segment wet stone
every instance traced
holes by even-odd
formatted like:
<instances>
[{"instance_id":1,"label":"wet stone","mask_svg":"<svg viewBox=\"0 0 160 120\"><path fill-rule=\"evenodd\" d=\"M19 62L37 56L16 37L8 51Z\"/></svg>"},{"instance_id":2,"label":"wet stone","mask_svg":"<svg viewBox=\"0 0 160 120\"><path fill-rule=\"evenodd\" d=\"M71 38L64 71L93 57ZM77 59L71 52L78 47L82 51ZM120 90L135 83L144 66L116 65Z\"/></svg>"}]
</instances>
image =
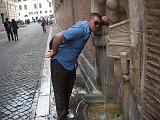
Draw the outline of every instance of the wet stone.
<instances>
[{"instance_id":1,"label":"wet stone","mask_svg":"<svg viewBox=\"0 0 160 120\"><path fill-rule=\"evenodd\" d=\"M12 101L11 106L15 108L16 106L17 108L18 104L13 102Z\"/></svg>"},{"instance_id":2,"label":"wet stone","mask_svg":"<svg viewBox=\"0 0 160 120\"><path fill-rule=\"evenodd\" d=\"M11 114L11 112L7 110L5 113L7 115Z\"/></svg>"},{"instance_id":3,"label":"wet stone","mask_svg":"<svg viewBox=\"0 0 160 120\"><path fill-rule=\"evenodd\" d=\"M17 105L18 106L22 106L24 104L22 102L18 100Z\"/></svg>"},{"instance_id":4,"label":"wet stone","mask_svg":"<svg viewBox=\"0 0 160 120\"><path fill-rule=\"evenodd\" d=\"M8 116L7 118L6 115L4 117L4 115L0 117L4 120L9 120Z\"/></svg>"},{"instance_id":5,"label":"wet stone","mask_svg":"<svg viewBox=\"0 0 160 120\"><path fill-rule=\"evenodd\" d=\"M25 115L23 115L25 116L21 115L22 117L20 118L25 120L30 116Z\"/></svg>"},{"instance_id":6,"label":"wet stone","mask_svg":"<svg viewBox=\"0 0 160 120\"><path fill-rule=\"evenodd\" d=\"M16 120L20 117L17 115L16 115L12 118L15 120Z\"/></svg>"},{"instance_id":7,"label":"wet stone","mask_svg":"<svg viewBox=\"0 0 160 120\"><path fill-rule=\"evenodd\" d=\"M14 108L8 109L10 112L14 112L18 109Z\"/></svg>"},{"instance_id":8,"label":"wet stone","mask_svg":"<svg viewBox=\"0 0 160 120\"><path fill-rule=\"evenodd\" d=\"M1 107L1 112L5 113L7 110L7 109L3 107L2 109Z\"/></svg>"}]
</instances>

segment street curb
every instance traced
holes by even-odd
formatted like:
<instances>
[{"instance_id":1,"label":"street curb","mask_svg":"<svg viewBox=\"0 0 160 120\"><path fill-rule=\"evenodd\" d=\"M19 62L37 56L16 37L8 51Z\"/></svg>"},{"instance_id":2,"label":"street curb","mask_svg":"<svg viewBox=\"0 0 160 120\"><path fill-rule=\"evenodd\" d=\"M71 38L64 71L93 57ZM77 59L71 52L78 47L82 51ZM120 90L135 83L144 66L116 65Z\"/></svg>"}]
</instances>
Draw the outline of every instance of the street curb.
<instances>
[{"instance_id":1,"label":"street curb","mask_svg":"<svg viewBox=\"0 0 160 120\"><path fill-rule=\"evenodd\" d=\"M51 84L50 84L51 82L50 73L51 75L50 70L50 59L46 58L45 57L43 68L41 69L43 69L42 73L42 77L40 81L40 87L38 101L36 111L36 115L35 120L48 120L49 114L50 114L49 112L50 104L49 106L50 100L50 96ZM50 40L52 36L51 37L51 33L53 29L53 28L51 25L49 32L47 44L46 51L47 52L49 46L48 45Z\"/></svg>"}]
</instances>

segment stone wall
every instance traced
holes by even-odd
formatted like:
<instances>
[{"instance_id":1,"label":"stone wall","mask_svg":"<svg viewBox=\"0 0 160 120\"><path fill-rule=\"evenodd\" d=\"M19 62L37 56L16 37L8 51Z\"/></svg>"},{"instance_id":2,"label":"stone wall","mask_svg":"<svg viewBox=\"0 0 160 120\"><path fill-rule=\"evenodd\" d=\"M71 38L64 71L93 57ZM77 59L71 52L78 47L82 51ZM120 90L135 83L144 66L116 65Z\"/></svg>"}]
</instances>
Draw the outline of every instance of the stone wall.
<instances>
[{"instance_id":1,"label":"stone wall","mask_svg":"<svg viewBox=\"0 0 160 120\"><path fill-rule=\"evenodd\" d=\"M158 0L144 0L145 2L145 22L144 26L145 32L145 39L144 44L145 42L144 53L144 82L143 101L143 118L141 119L150 120L156 120L160 119L160 112L159 114L160 108L160 94L159 90L160 86L160 20L159 22L160 16L160 12L159 14L160 8L160 1Z\"/></svg>"}]
</instances>

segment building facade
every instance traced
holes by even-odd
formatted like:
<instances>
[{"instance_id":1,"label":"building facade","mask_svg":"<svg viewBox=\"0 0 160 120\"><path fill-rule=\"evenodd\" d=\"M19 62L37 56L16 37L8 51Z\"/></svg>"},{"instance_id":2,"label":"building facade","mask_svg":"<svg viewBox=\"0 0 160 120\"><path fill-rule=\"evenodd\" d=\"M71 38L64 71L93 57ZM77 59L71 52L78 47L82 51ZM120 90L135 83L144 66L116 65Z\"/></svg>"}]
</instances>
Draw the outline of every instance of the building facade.
<instances>
[{"instance_id":1,"label":"building facade","mask_svg":"<svg viewBox=\"0 0 160 120\"><path fill-rule=\"evenodd\" d=\"M0 0L0 31L4 30L3 23L5 20L5 18L9 18L9 20L13 19L17 20L17 5L16 7L17 0Z\"/></svg>"},{"instance_id":2,"label":"building facade","mask_svg":"<svg viewBox=\"0 0 160 120\"><path fill-rule=\"evenodd\" d=\"M18 0L18 3L17 4L19 12L18 13L18 18L19 20L23 20L24 21L29 19L30 21L37 20L43 17L48 17L53 14L52 4L53 3L47 0Z\"/></svg>"}]
</instances>

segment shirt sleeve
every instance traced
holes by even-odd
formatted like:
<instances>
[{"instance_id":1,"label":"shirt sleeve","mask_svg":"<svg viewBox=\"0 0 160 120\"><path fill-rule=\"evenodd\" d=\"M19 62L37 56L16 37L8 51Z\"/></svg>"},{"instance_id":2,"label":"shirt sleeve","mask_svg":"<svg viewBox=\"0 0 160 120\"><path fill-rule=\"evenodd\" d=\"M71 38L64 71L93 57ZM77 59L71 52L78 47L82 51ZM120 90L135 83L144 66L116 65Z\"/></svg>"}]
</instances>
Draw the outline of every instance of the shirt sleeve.
<instances>
[{"instance_id":1,"label":"shirt sleeve","mask_svg":"<svg viewBox=\"0 0 160 120\"><path fill-rule=\"evenodd\" d=\"M64 40L64 41L68 41L76 39L82 37L84 33L82 28L78 26L75 26L71 27L68 29L62 32L63 35L65 39Z\"/></svg>"}]
</instances>

